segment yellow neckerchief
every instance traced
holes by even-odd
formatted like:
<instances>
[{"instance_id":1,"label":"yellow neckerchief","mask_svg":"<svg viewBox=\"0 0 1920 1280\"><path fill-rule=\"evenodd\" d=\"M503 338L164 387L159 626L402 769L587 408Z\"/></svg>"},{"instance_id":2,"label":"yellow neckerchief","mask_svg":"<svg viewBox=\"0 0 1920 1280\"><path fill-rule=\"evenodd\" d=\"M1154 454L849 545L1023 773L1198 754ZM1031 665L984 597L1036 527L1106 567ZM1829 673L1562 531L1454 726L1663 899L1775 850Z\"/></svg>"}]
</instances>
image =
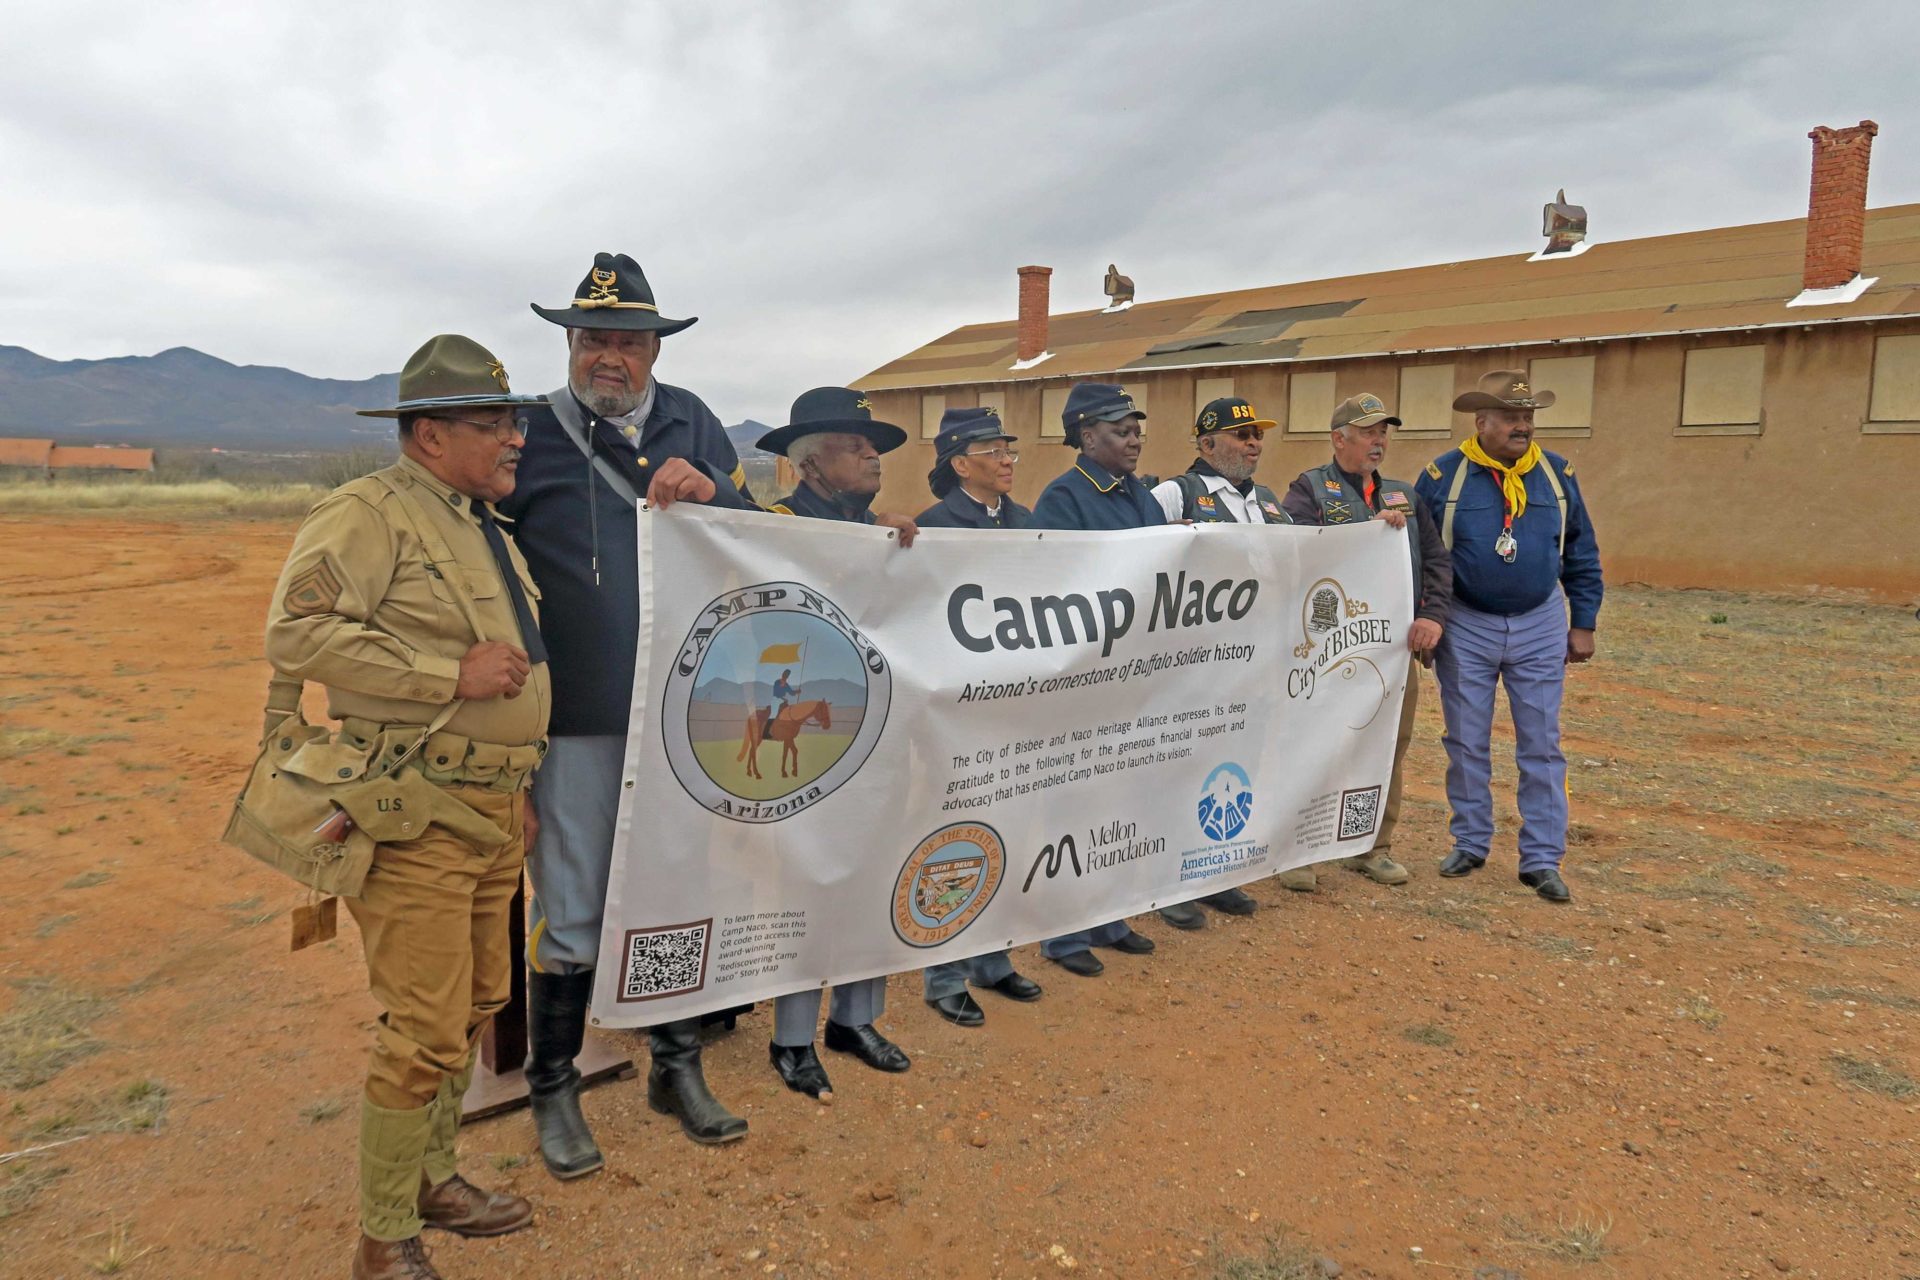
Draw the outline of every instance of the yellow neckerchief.
<instances>
[{"instance_id":1,"label":"yellow neckerchief","mask_svg":"<svg viewBox=\"0 0 1920 1280\"><path fill-rule=\"evenodd\" d=\"M1500 463L1489 456L1474 437L1468 437L1460 447L1465 459L1492 471L1499 481L1506 507L1506 526L1510 529L1514 520L1523 515L1527 506L1527 495L1523 477L1544 460L1537 442L1531 442L1520 458L1510 465Z\"/></svg>"}]
</instances>

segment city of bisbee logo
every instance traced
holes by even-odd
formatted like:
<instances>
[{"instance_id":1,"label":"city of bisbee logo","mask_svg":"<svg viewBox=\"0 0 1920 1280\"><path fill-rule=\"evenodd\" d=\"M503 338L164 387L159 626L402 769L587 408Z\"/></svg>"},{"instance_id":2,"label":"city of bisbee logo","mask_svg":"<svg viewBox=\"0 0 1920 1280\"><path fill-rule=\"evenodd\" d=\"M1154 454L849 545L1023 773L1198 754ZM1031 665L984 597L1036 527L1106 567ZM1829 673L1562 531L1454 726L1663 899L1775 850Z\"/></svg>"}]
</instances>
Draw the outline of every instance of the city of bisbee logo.
<instances>
[{"instance_id":1,"label":"city of bisbee logo","mask_svg":"<svg viewBox=\"0 0 1920 1280\"><path fill-rule=\"evenodd\" d=\"M892 897L892 921L896 934L911 947L922 948L937 946L960 934L983 913L1006 877L1005 846L997 832L982 823L964 822L945 826L923 839L909 856L898 874Z\"/></svg>"},{"instance_id":2,"label":"city of bisbee logo","mask_svg":"<svg viewBox=\"0 0 1920 1280\"><path fill-rule=\"evenodd\" d=\"M1389 692L1385 675L1363 650L1389 648L1394 644L1392 619L1373 616L1368 602L1351 597L1339 581L1324 577L1309 586L1301 601L1300 641L1291 651L1298 664L1288 671L1287 692L1290 699L1312 700L1316 695L1329 696L1331 677L1349 683L1368 671L1378 682L1377 697L1370 682L1363 682L1365 693L1356 693L1358 722L1348 726L1356 730L1367 728L1385 704ZM1343 689L1339 699L1344 705L1347 695Z\"/></svg>"},{"instance_id":3,"label":"city of bisbee logo","mask_svg":"<svg viewBox=\"0 0 1920 1280\"><path fill-rule=\"evenodd\" d=\"M664 686L660 720L668 763L683 788L709 811L739 822L778 822L824 799L858 772L880 738L890 704L892 669L881 653L840 608L813 588L797 582L770 582L734 590L705 604L678 651Z\"/></svg>"}]
</instances>

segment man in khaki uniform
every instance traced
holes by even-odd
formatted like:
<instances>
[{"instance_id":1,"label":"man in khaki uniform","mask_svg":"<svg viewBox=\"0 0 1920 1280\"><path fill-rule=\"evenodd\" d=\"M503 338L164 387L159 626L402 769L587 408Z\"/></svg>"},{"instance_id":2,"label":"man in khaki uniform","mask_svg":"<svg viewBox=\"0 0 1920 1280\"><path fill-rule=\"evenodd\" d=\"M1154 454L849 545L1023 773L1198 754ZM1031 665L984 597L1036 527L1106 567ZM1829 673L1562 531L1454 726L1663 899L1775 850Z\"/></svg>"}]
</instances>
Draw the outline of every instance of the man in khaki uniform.
<instances>
[{"instance_id":1,"label":"man in khaki uniform","mask_svg":"<svg viewBox=\"0 0 1920 1280\"><path fill-rule=\"evenodd\" d=\"M523 791L543 752L550 705L548 672L525 564L494 522L490 504L512 492L523 434L515 413L539 397L512 396L501 364L471 339L443 334L416 351L400 377L400 404L363 415L397 418L402 458L393 466L339 488L315 506L301 526L274 593L266 635L267 658L283 676L323 682L343 743L381 759L404 752L430 734L405 762L438 786L432 823L413 840L378 845L361 891L348 905L362 933L372 992L383 1008L362 1102L360 1168L362 1237L351 1268L355 1280L438 1277L419 1238L424 1224L467 1236L501 1235L531 1221L527 1200L477 1189L456 1173L454 1139L479 1033L509 997L508 910L520 880L527 835Z\"/></svg>"}]
</instances>

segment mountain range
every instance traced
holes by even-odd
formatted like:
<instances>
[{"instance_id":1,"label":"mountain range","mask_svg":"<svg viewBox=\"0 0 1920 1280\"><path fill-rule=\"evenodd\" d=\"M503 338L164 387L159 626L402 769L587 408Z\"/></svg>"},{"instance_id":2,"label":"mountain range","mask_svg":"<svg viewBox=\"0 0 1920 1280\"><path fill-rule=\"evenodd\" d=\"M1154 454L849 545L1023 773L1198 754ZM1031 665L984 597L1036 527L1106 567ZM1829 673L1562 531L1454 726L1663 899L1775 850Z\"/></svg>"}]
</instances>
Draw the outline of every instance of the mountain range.
<instances>
[{"instance_id":1,"label":"mountain range","mask_svg":"<svg viewBox=\"0 0 1920 1280\"><path fill-rule=\"evenodd\" d=\"M358 381L316 378L280 367L236 365L188 347L175 347L149 357L132 356L95 360L54 360L20 347L0 345L0 436L49 438L68 443L125 444L157 447L215 447L276 452L334 451L392 440L392 421L356 417L353 410L393 404L397 394L398 374L386 374Z\"/></svg>"}]
</instances>

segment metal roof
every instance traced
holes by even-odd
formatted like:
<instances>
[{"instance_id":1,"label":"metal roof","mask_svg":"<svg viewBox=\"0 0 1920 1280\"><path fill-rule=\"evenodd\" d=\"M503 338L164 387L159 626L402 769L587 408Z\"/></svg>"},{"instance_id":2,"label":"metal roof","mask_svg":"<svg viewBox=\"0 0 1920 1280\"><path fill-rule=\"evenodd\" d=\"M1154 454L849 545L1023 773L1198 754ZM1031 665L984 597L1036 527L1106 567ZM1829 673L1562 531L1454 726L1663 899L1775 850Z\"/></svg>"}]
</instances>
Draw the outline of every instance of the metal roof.
<instances>
[{"instance_id":1,"label":"metal roof","mask_svg":"<svg viewBox=\"0 0 1920 1280\"><path fill-rule=\"evenodd\" d=\"M55 443L50 439L0 438L0 466L47 468L50 464L50 456Z\"/></svg>"},{"instance_id":2,"label":"metal roof","mask_svg":"<svg viewBox=\"0 0 1920 1280\"><path fill-rule=\"evenodd\" d=\"M1050 316L1047 360L1015 371L1015 320L964 326L860 378L856 385L871 390L1033 380L1137 370L1324 360L1856 321L1920 314L1920 204L1868 210L1862 275L1878 280L1852 303L1788 308L1802 289L1804 218L1590 245L1577 255L1540 260L1514 255L1136 304L1119 312L1086 311Z\"/></svg>"},{"instance_id":3,"label":"metal roof","mask_svg":"<svg viewBox=\"0 0 1920 1280\"><path fill-rule=\"evenodd\" d=\"M133 471L150 471L154 469L154 450L147 448L137 448L110 446L73 446L55 445L51 452L50 466L54 469L107 469Z\"/></svg>"}]
</instances>

